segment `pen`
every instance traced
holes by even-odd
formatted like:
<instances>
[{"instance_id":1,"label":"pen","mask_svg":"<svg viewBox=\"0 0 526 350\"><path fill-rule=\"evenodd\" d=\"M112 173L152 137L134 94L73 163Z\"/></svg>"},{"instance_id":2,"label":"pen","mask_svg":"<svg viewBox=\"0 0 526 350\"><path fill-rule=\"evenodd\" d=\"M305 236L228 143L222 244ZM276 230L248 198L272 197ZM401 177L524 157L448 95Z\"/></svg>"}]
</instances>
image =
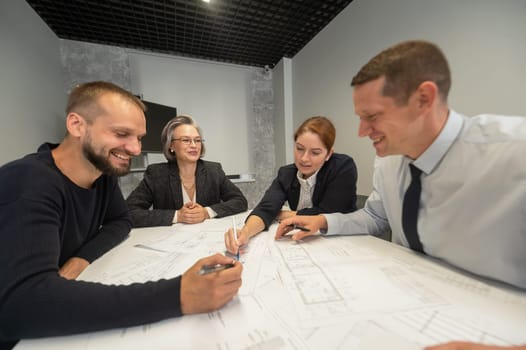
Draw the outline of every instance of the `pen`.
<instances>
[{"instance_id":1,"label":"pen","mask_svg":"<svg viewBox=\"0 0 526 350\"><path fill-rule=\"evenodd\" d=\"M232 219L233 227L234 237L236 241L237 244L239 244L238 241L237 228L236 224L235 215ZM238 250L236 254L236 259L239 260L239 247Z\"/></svg>"},{"instance_id":2,"label":"pen","mask_svg":"<svg viewBox=\"0 0 526 350\"><path fill-rule=\"evenodd\" d=\"M207 265L203 265L199 271L199 275L204 275L209 274L214 272L218 272L226 269L234 267L234 263L230 263L226 264Z\"/></svg>"},{"instance_id":3,"label":"pen","mask_svg":"<svg viewBox=\"0 0 526 350\"><path fill-rule=\"evenodd\" d=\"M142 244L135 244L134 247L139 248L140 248L153 251L165 253L168 253L168 251L167 251L152 247Z\"/></svg>"},{"instance_id":4,"label":"pen","mask_svg":"<svg viewBox=\"0 0 526 350\"><path fill-rule=\"evenodd\" d=\"M311 231L305 227L293 224L290 224L286 226L291 227L293 228L291 229L295 229L306 232Z\"/></svg>"}]
</instances>

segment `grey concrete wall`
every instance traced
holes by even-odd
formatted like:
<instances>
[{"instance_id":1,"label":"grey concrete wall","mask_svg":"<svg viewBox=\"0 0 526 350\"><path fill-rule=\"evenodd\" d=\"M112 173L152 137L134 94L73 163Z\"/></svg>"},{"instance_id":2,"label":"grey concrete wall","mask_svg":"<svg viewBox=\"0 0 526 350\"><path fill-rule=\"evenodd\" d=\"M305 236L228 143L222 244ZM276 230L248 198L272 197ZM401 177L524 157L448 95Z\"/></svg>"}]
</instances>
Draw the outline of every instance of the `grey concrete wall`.
<instances>
[{"instance_id":1,"label":"grey concrete wall","mask_svg":"<svg viewBox=\"0 0 526 350\"><path fill-rule=\"evenodd\" d=\"M274 129L273 131L274 119L274 114L272 72L261 68L253 68L252 92L253 108L252 135L254 148L251 153L253 155L255 172L254 176L256 181L252 183L240 183L238 185L245 195L249 203L249 208L253 208L257 204L275 176Z\"/></svg>"},{"instance_id":2,"label":"grey concrete wall","mask_svg":"<svg viewBox=\"0 0 526 350\"><path fill-rule=\"evenodd\" d=\"M65 90L67 94L72 88L81 83L99 80L108 81L116 84L130 91L130 72L128 55L125 49L117 47L67 40L61 40L60 45L60 52L62 64Z\"/></svg>"}]
</instances>

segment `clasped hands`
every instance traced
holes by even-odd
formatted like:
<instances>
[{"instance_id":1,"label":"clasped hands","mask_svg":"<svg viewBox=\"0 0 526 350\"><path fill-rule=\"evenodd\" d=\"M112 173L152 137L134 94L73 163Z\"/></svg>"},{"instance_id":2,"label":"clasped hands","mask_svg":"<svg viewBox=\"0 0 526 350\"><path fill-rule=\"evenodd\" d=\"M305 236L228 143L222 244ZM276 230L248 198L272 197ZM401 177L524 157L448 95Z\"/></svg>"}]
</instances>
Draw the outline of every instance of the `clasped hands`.
<instances>
[{"instance_id":1,"label":"clasped hands","mask_svg":"<svg viewBox=\"0 0 526 350\"><path fill-rule=\"evenodd\" d=\"M177 222L180 223L193 224L202 222L210 217L206 208L197 203L191 202L186 202L177 212Z\"/></svg>"}]
</instances>

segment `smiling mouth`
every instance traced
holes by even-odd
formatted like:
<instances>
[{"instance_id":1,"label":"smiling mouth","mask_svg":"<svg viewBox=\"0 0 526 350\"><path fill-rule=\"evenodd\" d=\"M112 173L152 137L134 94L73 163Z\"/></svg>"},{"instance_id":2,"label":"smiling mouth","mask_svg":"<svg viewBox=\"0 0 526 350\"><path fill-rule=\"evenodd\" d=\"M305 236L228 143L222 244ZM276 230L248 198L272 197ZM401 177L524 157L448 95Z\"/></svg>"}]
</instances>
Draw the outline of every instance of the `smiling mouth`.
<instances>
[{"instance_id":1,"label":"smiling mouth","mask_svg":"<svg viewBox=\"0 0 526 350\"><path fill-rule=\"evenodd\" d=\"M130 160L130 156L127 155L114 152L110 152L113 156L117 158L125 161L129 161Z\"/></svg>"},{"instance_id":2,"label":"smiling mouth","mask_svg":"<svg viewBox=\"0 0 526 350\"><path fill-rule=\"evenodd\" d=\"M373 145L375 145L382 141L384 138L382 135L381 137L371 138L372 142L373 140Z\"/></svg>"}]
</instances>

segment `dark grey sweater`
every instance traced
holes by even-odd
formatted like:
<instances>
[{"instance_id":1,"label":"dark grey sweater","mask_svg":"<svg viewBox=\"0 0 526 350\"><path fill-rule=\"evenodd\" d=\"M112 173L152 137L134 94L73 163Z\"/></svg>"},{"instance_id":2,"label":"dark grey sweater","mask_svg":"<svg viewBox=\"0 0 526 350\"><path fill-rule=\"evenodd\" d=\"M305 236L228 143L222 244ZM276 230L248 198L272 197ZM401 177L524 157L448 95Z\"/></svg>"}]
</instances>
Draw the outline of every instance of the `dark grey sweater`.
<instances>
[{"instance_id":1,"label":"dark grey sweater","mask_svg":"<svg viewBox=\"0 0 526 350\"><path fill-rule=\"evenodd\" d=\"M116 178L104 175L98 178L91 189L80 188L63 175L55 165L51 153L51 145L44 144L36 153L2 166L0 172L0 346L18 339L63 335L143 324L181 315L180 304L180 278L126 286L111 286L81 281L67 280L59 276L58 269L71 257L80 257L92 262L127 237L131 227L129 215Z\"/></svg>"}]
</instances>

